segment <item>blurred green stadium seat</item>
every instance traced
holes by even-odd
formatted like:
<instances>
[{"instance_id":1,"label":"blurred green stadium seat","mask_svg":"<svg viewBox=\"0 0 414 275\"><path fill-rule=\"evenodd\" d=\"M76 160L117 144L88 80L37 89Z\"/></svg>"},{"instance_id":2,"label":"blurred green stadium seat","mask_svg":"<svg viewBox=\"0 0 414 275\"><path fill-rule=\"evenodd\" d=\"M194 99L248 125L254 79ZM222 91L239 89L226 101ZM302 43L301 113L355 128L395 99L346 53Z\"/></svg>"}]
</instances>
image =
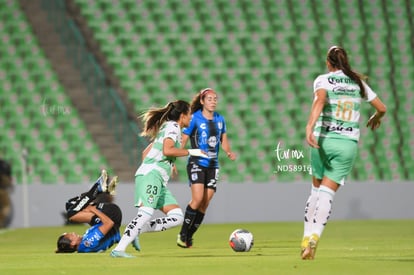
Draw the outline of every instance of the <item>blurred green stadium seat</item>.
<instances>
[{"instance_id":1,"label":"blurred green stadium seat","mask_svg":"<svg viewBox=\"0 0 414 275\"><path fill-rule=\"evenodd\" d=\"M97 149L90 136L81 134L87 130L79 119L78 115L57 79L55 74L38 43L23 12L17 2L9 1L1 9L2 19L9 19L1 21L0 38L3 42L0 48L0 76L2 80L2 93L0 118L7 121L7 139L2 137L1 153L3 157L10 160L13 166L15 180L17 184L22 183L21 153L24 148L28 150L28 182L38 181L44 183L55 183L72 181L73 175L64 178L63 171L70 170L81 180L90 177L91 170L85 170L73 171L73 165L77 165L81 161L78 156L78 152L93 155L97 154ZM98 161L90 161L95 165L95 170L106 165L106 161L100 157ZM92 146L87 147L81 146L90 142ZM58 131L59 127L65 131Z\"/></svg>"},{"instance_id":2,"label":"blurred green stadium seat","mask_svg":"<svg viewBox=\"0 0 414 275\"><path fill-rule=\"evenodd\" d=\"M303 140L305 127L313 96L312 89L313 81L317 75L325 72L325 53L331 45L343 45L348 51L352 66L370 77L370 84L392 110L398 106L405 108L406 112L399 112L395 115L387 114L389 121L383 122L391 134L387 136L382 128L377 135L362 129L361 152L364 156L354 173L359 179L380 180L396 178L394 171L413 178L409 168L402 171L393 168L392 164L404 160L396 151L412 152L407 142L399 143L390 137L399 131L406 136L409 132L404 124L408 113L412 114L413 99L406 96L414 87L413 74L414 62L410 41L413 31L403 0L399 0L395 5L393 1L368 1L362 5L356 0L341 2L333 0L323 0L318 6L309 1L300 1L299 5L288 1L197 1L117 1L112 5L100 0L76 0L100 44L101 48L136 108L138 112L152 105L164 105L168 99L176 97L191 100L195 92L207 86L218 89L220 102L217 110L225 115L233 147L248 155L253 145L263 156L280 141L294 147L308 149ZM257 180L294 181L308 176L287 173L273 174L268 171L273 165L271 155L257 159L250 167L251 158L241 156L237 165L223 162L223 177L230 181ZM378 166L381 157L390 156L392 152L394 162ZM389 148L382 148L381 153L373 154L370 148L376 146L375 142ZM373 112L363 107L363 122Z\"/></svg>"}]
</instances>

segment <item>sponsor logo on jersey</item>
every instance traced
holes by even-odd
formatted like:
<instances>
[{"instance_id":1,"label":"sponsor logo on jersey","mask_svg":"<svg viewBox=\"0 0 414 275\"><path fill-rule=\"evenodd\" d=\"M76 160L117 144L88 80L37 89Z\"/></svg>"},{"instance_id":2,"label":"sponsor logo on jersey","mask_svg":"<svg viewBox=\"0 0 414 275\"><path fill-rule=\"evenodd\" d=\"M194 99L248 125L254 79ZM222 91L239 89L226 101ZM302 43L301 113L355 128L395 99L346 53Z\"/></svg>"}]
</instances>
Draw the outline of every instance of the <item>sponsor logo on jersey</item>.
<instances>
[{"instance_id":1,"label":"sponsor logo on jersey","mask_svg":"<svg viewBox=\"0 0 414 275\"><path fill-rule=\"evenodd\" d=\"M339 131L339 132L346 131L351 132L353 131L353 127L343 127L343 123L338 123L340 124L329 125L326 127L326 131L328 132Z\"/></svg>"},{"instance_id":2,"label":"sponsor logo on jersey","mask_svg":"<svg viewBox=\"0 0 414 275\"><path fill-rule=\"evenodd\" d=\"M89 202L89 197L85 196L80 202L73 210L76 211L80 211L83 207L85 204Z\"/></svg>"},{"instance_id":3,"label":"sponsor logo on jersey","mask_svg":"<svg viewBox=\"0 0 414 275\"><path fill-rule=\"evenodd\" d=\"M208 142L207 142L209 146L215 148L217 144L217 138L215 136L211 136L210 138L209 136Z\"/></svg>"},{"instance_id":4,"label":"sponsor logo on jersey","mask_svg":"<svg viewBox=\"0 0 414 275\"><path fill-rule=\"evenodd\" d=\"M337 84L345 83L348 84L354 84L355 82L355 81L349 78L340 78L332 77L328 77L328 81L329 83L334 85Z\"/></svg>"},{"instance_id":5,"label":"sponsor logo on jersey","mask_svg":"<svg viewBox=\"0 0 414 275\"><path fill-rule=\"evenodd\" d=\"M84 242L84 246L86 247L90 247L91 246L91 242L87 240L85 241Z\"/></svg>"},{"instance_id":6,"label":"sponsor logo on jersey","mask_svg":"<svg viewBox=\"0 0 414 275\"><path fill-rule=\"evenodd\" d=\"M202 171L201 168L196 164L194 163L192 164L191 173L198 172Z\"/></svg>"},{"instance_id":7,"label":"sponsor logo on jersey","mask_svg":"<svg viewBox=\"0 0 414 275\"><path fill-rule=\"evenodd\" d=\"M353 96L357 90L351 88L339 86L335 87L331 90L337 95L342 95Z\"/></svg>"},{"instance_id":8,"label":"sponsor logo on jersey","mask_svg":"<svg viewBox=\"0 0 414 275\"><path fill-rule=\"evenodd\" d=\"M154 198L153 195L151 195L149 196L147 202L148 200L148 203L152 204L154 202Z\"/></svg>"}]
</instances>

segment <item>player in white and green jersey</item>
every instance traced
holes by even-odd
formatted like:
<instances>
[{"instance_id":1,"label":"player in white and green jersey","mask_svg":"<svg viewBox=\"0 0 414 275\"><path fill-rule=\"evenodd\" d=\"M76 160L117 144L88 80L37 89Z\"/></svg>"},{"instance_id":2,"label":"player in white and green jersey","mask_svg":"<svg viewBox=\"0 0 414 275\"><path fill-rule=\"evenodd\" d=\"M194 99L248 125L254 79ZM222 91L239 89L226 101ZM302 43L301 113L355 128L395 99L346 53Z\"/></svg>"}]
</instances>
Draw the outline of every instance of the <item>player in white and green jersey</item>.
<instances>
[{"instance_id":1,"label":"player in white and green jersey","mask_svg":"<svg viewBox=\"0 0 414 275\"><path fill-rule=\"evenodd\" d=\"M361 103L364 99L369 102L378 97L364 81L362 81L365 91L365 98L361 97L359 84L351 79L341 70L336 71L318 76L314 82L314 92L316 92L320 89L324 89L326 92L326 100L319 118L314 127L314 136L343 139L346 139L358 141L360 135L359 124Z\"/></svg>"},{"instance_id":2,"label":"player in white and green jersey","mask_svg":"<svg viewBox=\"0 0 414 275\"><path fill-rule=\"evenodd\" d=\"M345 183L345 179L353 167L357 154L357 144L360 134L359 128L361 103L366 100L376 109L376 113L368 119L367 126L374 130L380 126L381 119L386 111L386 107L378 97L364 81L364 77L352 70L349 64L346 51L342 47L334 46L329 49L326 62L329 73L318 76L314 82L314 100L306 129L306 140L311 147L312 185L311 193L306 203L304 222L304 233L301 246L301 259L314 259L317 244L331 213L332 202L335 194L339 187Z\"/></svg>"},{"instance_id":3,"label":"player in white and green jersey","mask_svg":"<svg viewBox=\"0 0 414 275\"><path fill-rule=\"evenodd\" d=\"M189 125L191 117L189 103L185 101L179 100L169 103L164 107L151 109L142 116L145 125L144 130L141 135L150 137L153 141L143 152L143 162L137 170L135 176L135 205L138 209L137 215L126 227L122 237L119 243L111 253L112 257L132 258L133 256L125 252L128 245L132 243L136 250L140 250L138 239L140 233L147 232L162 231L182 224L183 220L183 213L173 195L167 187L168 181L172 172L172 166L176 158L189 155L206 155L199 150L187 149L181 148L181 129ZM166 214L166 217L151 220L156 208Z\"/></svg>"},{"instance_id":4,"label":"player in white and green jersey","mask_svg":"<svg viewBox=\"0 0 414 275\"><path fill-rule=\"evenodd\" d=\"M162 184L166 186L170 176L172 172L172 165L175 161L176 157L174 156L165 156L163 153L163 148L164 140L167 138L173 139L175 148L180 148L181 144L181 129L177 122L173 121L166 121L161 127L157 136L152 143L152 147L144 159L141 165L136 172L135 176L141 175L145 175L155 170L160 174L163 180ZM140 202L136 202L137 206L141 204Z\"/></svg>"}]
</instances>

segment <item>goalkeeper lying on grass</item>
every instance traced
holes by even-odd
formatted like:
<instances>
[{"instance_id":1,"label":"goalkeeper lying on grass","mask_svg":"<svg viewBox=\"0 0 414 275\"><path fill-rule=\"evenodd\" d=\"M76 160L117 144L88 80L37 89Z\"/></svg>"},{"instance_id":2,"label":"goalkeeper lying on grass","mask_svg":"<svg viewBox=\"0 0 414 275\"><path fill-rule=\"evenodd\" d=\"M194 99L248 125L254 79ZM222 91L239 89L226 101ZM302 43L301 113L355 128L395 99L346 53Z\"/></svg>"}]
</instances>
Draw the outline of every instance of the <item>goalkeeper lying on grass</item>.
<instances>
[{"instance_id":1,"label":"goalkeeper lying on grass","mask_svg":"<svg viewBox=\"0 0 414 275\"><path fill-rule=\"evenodd\" d=\"M115 194L115 188L118 182L117 176L113 177L110 183L108 184L109 179L106 171L102 169L102 174L89 191L67 201L66 205L67 217L70 222L81 223L87 223L91 226L82 237L74 232L68 233L63 233L58 239L56 253L71 253L76 251L81 253L92 252L100 252L105 251L120 240L120 235L119 230L122 219L122 213L120 209L116 204L109 202L100 202L97 200L99 195L108 194L111 196Z\"/></svg>"}]
</instances>

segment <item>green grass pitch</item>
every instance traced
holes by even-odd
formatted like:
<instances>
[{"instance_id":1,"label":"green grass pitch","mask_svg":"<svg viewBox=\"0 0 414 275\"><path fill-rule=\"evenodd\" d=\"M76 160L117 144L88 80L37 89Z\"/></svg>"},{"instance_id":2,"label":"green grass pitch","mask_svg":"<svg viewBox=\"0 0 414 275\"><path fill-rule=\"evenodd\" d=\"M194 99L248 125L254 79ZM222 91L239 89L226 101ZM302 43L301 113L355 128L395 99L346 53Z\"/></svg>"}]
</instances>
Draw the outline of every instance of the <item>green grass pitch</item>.
<instances>
[{"instance_id":1,"label":"green grass pitch","mask_svg":"<svg viewBox=\"0 0 414 275\"><path fill-rule=\"evenodd\" d=\"M57 227L44 227L4 230L0 231L0 274L69 274L73 275L90 274L204 274L256 274L365 274L414 274L414 220L389 220L385 221L329 221L318 247L315 260L311 261L302 261L299 256L302 223L295 222L221 224L204 224L196 234L193 249L180 249L175 243L178 228L156 233L146 233L141 236L142 252L135 252L131 246L126 250L137 257L130 259L110 258L109 252L89 254L54 254L57 236L62 233L72 231L82 234L87 227L83 225L76 225ZM237 253L232 251L228 243L229 234L236 228L246 228L254 234L255 244L250 252Z\"/></svg>"}]
</instances>

